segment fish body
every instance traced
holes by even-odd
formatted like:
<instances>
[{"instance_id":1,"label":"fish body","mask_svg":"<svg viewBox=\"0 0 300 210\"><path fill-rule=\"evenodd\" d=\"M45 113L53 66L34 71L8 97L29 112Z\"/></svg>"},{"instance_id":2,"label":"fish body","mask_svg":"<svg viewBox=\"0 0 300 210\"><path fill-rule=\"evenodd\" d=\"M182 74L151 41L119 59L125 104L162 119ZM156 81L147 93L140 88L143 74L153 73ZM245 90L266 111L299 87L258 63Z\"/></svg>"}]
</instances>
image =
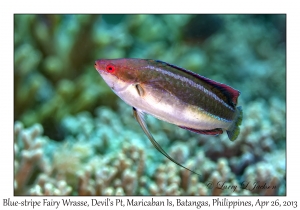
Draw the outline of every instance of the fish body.
<instances>
[{"instance_id":1,"label":"fish body","mask_svg":"<svg viewBox=\"0 0 300 210\"><path fill-rule=\"evenodd\" d=\"M226 130L230 140L235 140L239 133L239 126L242 120L242 111L241 107L236 107L238 97L240 92L224 84L219 83L199 75L187 70L162 61L146 59L127 59L100 59L95 62L95 68L113 91L124 101L128 104L133 107L133 114L139 124L155 148L166 157L178 165L194 173L199 174L190 169L183 166L167 154L154 139L150 132L144 119L144 113L150 114L162 120L176 125L182 128L198 133L210 135L217 135Z\"/></svg>"},{"instance_id":2,"label":"fish body","mask_svg":"<svg viewBox=\"0 0 300 210\"><path fill-rule=\"evenodd\" d=\"M242 118L242 109L236 106L238 97L240 92L224 84L219 83L184 69L168 63L156 60L144 59L100 59L95 62L95 67L102 77L115 93L124 101L131 106L140 111L154 116L159 119L179 126L194 132L211 135L221 134L225 129L230 139L235 140L239 133L239 128Z\"/></svg>"}]
</instances>

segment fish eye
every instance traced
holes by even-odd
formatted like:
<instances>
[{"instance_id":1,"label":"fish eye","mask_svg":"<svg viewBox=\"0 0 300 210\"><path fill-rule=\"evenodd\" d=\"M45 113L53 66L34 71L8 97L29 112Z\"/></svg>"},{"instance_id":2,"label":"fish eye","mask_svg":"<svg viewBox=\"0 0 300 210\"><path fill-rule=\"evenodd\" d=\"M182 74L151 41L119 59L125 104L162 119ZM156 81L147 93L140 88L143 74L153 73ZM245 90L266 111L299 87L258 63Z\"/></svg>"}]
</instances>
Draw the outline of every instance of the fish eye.
<instances>
[{"instance_id":1,"label":"fish eye","mask_svg":"<svg viewBox=\"0 0 300 210\"><path fill-rule=\"evenodd\" d=\"M106 71L109 73L113 73L115 70L115 66L112 64L108 64L106 67Z\"/></svg>"}]
</instances>

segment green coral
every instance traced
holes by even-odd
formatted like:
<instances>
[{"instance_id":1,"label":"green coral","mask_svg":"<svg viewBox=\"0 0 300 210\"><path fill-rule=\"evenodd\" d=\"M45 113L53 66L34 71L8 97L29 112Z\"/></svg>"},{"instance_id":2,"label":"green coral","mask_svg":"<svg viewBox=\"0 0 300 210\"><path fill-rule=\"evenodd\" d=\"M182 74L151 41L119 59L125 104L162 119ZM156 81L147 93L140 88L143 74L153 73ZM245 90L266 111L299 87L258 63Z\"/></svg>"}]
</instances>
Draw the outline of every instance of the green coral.
<instances>
[{"instance_id":1,"label":"green coral","mask_svg":"<svg viewBox=\"0 0 300 210\"><path fill-rule=\"evenodd\" d=\"M15 132L15 195L213 195L286 195L285 177L286 171L285 160L286 138L286 85L284 80L286 76L285 31L285 15L50 15L30 15L14 14L14 110ZM95 60L101 58L119 58L122 57L157 59L191 70L204 76L229 85L241 91L238 105L243 107L244 115L238 138L232 143L225 134L215 137L198 135L157 120L151 116L147 118L148 125L156 140L172 157L182 164L190 168L196 168L203 176L199 179L166 160L154 149L133 118L131 108L122 103L101 78L93 67ZM275 191L252 191L245 189L234 191L211 189L206 186L209 182L215 185L218 180L241 187L243 181L268 181L280 187Z\"/></svg>"},{"instance_id":2,"label":"green coral","mask_svg":"<svg viewBox=\"0 0 300 210\"><path fill-rule=\"evenodd\" d=\"M170 156L183 165L194 170L202 175L200 177L176 165L158 153L145 136L131 114L131 108L122 102L117 109L117 113L108 108L102 107L97 110L96 118L86 112L64 118L64 128L68 133L67 138L62 142L54 142L48 138L41 135L42 130L39 126L39 132L33 132L37 127L24 129L21 123L16 123L15 130L17 140L29 131L37 134L31 134L29 140L35 145L38 138L46 141L39 147L43 152L39 152L38 160L41 164L31 166L28 178L22 181L16 179L17 186L24 186L16 189L16 194L51 195L62 195L66 194L73 195L285 195L285 160L283 151L275 150L275 139L267 138L271 134L255 132L255 124L249 123L247 116L246 125L241 133L240 140L233 142L228 141L227 137L218 138L194 134L182 129L174 129L174 125L168 124L151 117L147 119L150 128L157 139L166 150ZM18 148L16 159L15 171L19 174L24 163L22 156L18 155L28 148L16 141L14 148ZM276 186L276 190L252 190L254 184L260 182ZM218 189L220 182L228 186L237 186L234 190L230 188ZM261 121L261 116L256 114L255 120ZM248 188L243 188L243 183L249 183ZM265 127L267 132L271 131L271 127ZM160 134L163 129L166 135ZM165 141L170 138L174 141ZM256 107L255 103L250 107ZM46 162L47 167L43 167ZM256 137L255 141L251 138Z\"/></svg>"}]
</instances>

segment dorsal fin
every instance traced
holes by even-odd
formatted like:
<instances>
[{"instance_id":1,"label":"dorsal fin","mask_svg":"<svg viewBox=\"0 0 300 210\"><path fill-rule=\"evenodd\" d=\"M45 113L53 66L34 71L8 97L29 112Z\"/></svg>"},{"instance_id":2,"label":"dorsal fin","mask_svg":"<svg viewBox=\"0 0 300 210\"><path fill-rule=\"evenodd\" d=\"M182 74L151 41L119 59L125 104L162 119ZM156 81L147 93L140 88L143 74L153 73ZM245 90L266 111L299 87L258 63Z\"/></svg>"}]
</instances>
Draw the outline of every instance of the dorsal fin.
<instances>
[{"instance_id":1,"label":"dorsal fin","mask_svg":"<svg viewBox=\"0 0 300 210\"><path fill-rule=\"evenodd\" d=\"M215 81L207 78L203 76L197 74L193 72L169 63L163 61L157 60L155 60L155 61L160 63L171 67L184 72L199 79L200 80L211 86L211 91L215 92L219 97L224 99L224 95L226 98L226 102L234 107L236 106L238 97L240 94L241 93L237 90L229 86ZM213 90L216 89L222 94L220 94L216 93L217 92Z\"/></svg>"}]
</instances>

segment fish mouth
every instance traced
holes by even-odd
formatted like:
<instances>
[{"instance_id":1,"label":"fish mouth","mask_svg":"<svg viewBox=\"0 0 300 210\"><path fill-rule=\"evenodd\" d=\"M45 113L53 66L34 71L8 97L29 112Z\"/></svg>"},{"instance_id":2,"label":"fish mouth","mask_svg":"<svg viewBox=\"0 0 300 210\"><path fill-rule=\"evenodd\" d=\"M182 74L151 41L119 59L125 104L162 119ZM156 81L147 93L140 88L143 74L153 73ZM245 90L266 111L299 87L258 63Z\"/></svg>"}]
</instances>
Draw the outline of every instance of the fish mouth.
<instances>
[{"instance_id":1,"label":"fish mouth","mask_svg":"<svg viewBox=\"0 0 300 210\"><path fill-rule=\"evenodd\" d=\"M97 61L95 61L94 66L95 69L100 73L100 72L104 72L105 71L101 69L97 63Z\"/></svg>"}]
</instances>

